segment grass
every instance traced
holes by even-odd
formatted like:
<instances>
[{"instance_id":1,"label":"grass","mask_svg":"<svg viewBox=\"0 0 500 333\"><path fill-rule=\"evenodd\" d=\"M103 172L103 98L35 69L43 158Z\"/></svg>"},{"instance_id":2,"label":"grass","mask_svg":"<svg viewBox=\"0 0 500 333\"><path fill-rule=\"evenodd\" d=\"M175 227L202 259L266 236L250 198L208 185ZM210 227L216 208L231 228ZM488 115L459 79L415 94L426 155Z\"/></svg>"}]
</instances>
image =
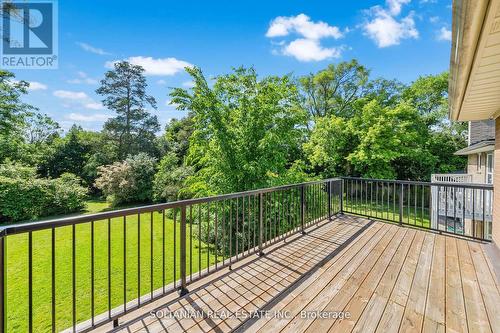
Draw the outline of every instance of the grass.
<instances>
[{"instance_id":1,"label":"grass","mask_svg":"<svg viewBox=\"0 0 500 333\"><path fill-rule=\"evenodd\" d=\"M163 287L163 270L167 284L174 281L174 252L177 262L176 280L179 278L179 222L175 228L177 249L174 249L174 222L167 218L165 222L165 234L163 234L163 214L155 212L140 215L140 265L138 259L138 230L139 226L137 215L126 217L126 246L124 250L124 225L123 218L114 218L110 220L111 252L111 308L123 305L124 273L124 251L127 259L126 276L126 301L137 299L139 275L141 280L140 295L149 294L152 282L154 289ZM6 302L7 332L28 332L28 234L8 236L6 241L7 293ZM51 230L32 232L33 302L33 332L51 332L52 317L51 312L51 272L52 268L51 259ZM55 228L55 283L56 331L72 326L72 256L73 226ZM75 226L76 259L75 263L76 283L76 321L80 322L91 318L91 223L86 223ZM94 222L95 284L95 315L106 312L108 308L108 280L107 275L108 255L108 220ZM202 243L200 248L197 241L193 237L193 268L187 263L187 271L198 272L198 255L200 254L202 269L215 263L215 258L212 254L208 255L207 246ZM101 211L109 208L104 202L92 201L87 204L87 213ZM190 229L188 224L187 232L188 246L187 258L191 255L189 249ZM163 239L165 239L165 271L163 267ZM153 275L149 274L153 264ZM151 245L154 250L151 258ZM151 225L153 226L151 238Z\"/></svg>"},{"instance_id":2,"label":"grass","mask_svg":"<svg viewBox=\"0 0 500 333\"><path fill-rule=\"evenodd\" d=\"M348 203L344 208L346 212L369 216L375 218L382 219L390 221L399 222L399 208L396 202L396 208L394 205L383 203L374 204L358 203ZM431 227L429 208L425 208L410 206L405 205L403 209L403 223L406 224L427 228Z\"/></svg>"}]
</instances>

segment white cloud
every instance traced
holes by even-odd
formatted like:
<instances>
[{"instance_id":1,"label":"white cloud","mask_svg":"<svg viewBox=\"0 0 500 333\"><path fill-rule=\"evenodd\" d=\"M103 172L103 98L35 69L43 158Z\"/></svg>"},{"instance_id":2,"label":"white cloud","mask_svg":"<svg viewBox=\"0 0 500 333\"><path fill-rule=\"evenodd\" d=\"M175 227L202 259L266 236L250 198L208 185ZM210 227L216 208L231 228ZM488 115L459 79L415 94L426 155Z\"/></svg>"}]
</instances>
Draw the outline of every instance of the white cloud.
<instances>
[{"instance_id":1,"label":"white cloud","mask_svg":"<svg viewBox=\"0 0 500 333\"><path fill-rule=\"evenodd\" d=\"M42 83L35 81L31 81L30 83L29 81L29 86L28 90L32 91L43 90L47 90L48 86Z\"/></svg>"},{"instance_id":2,"label":"white cloud","mask_svg":"<svg viewBox=\"0 0 500 333\"><path fill-rule=\"evenodd\" d=\"M95 101L84 92L78 91L57 90L53 92L54 96L59 98L63 100L65 107L71 107L71 105L74 105L88 109L95 110L101 110L105 107L100 103Z\"/></svg>"},{"instance_id":3,"label":"white cloud","mask_svg":"<svg viewBox=\"0 0 500 333\"><path fill-rule=\"evenodd\" d=\"M279 41L271 41L271 44L277 46L271 52L276 55L278 54L295 57L297 60L306 62L311 61L319 61L340 56L342 48L338 47L325 47L321 44L321 40L327 38L340 39L345 35L338 27L332 26L322 21L312 22L310 17L304 14L298 14L300 15L287 17L279 16L272 20L266 33L267 38L285 37L294 34L300 37L290 41L281 40Z\"/></svg>"},{"instance_id":4,"label":"white cloud","mask_svg":"<svg viewBox=\"0 0 500 333\"><path fill-rule=\"evenodd\" d=\"M165 106L169 107L170 108L176 109L179 105L178 104L173 102L170 100L166 100L165 102Z\"/></svg>"},{"instance_id":5,"label":"white cloud","mask_svg":"<svg viewBox=\"0 0 500 333\"><path fill-rule=\"evenodd\" d=\"M53 92L53 95L57 97L63 99L74 100L78 100L89 99L88 95L84 92L79 92L63 90L57 90Z\"/></svg>"},{"instance_id":6,"label":"white cloud","mask_svg":"<svg viewBox=\"0 0 500 333\"><path fill-rule=\"evenodd\" d=\"M166 81L162 79L159 80L155 82L160 85L165 85L166 83Z\"/></svg>"},{"instance_id":7,"label":"white cloud","mask_svg":"<svg viewBox=\"0 0 500 333\"><path fill-rule=\"evenodd\" d=\"M172 57L166 58L156 58L140 56L135 56L124 59L132 64L138 65L144 68L146 75L165 76L171 76L176 74L181 71L183 71L185 67L192 67L193 65L185 61L176 59ZM108 61L104 66L108 68L112 68L117 61Z\"/></svg>"},{"instance_id":8,"label":"white cloud","mask_svg":"<svg viewBox=\"0 0 500 333\"><path fill-rule=\"evenodd\" d=\"M83 122L85 122L106 121L110 116L105 114L98 114L86 115L78 113L71 113L65 117L66 119L74 121Z\"/></svg>"},{"instance_id":9,"label":"white cloud","mask_svg":"<svg viewBox=\"0 0 500 333\"><path fill-rule=\"evenodd\" d=\"M415 23L412 12L399 20L390 14L395 10L386 10L376 5L369 10L371 17L371 19L365 22L362 26L365 35L367 36L375 42L379 48L382 48L400 44L401 40L411 38L416 39L419 37L419 33L415 26Z\"/></svg>"},{"instance_id":10,"label":"white cloud","mask_svg":"<svg viewBox=\"0 0 500 333\"><path fill-rule=\"evenodd\" d=\"M336 58L340 57L341 53L341 48L323 48L317 40L305 39L296 39L286 46L283 50L283 54L295 57L297 60L306 62L311 61L319 61L331 58Z\"/></svg>"},{"instance_id":11,"label":"white cloud","mask_svg":"<svg viewBox=\"0 0 500 333\"><path fill-rule=\"evenodd\" d=\"M84 106L85 108L95 110L100 110L104 108L102 104L98 102L88 102L90 103L85 103Z\"/></svg>"},{"instance_id":12,"label":"white cloud","mask_svg":"<svg viewBox=\"0 0 500 333\"><path fill-rule=\"evenodd\" d=\"M452 37L452 31L446 28L447 27L442 27L438 32L438 34L437 39L441 41L451 41Z\"/></svg>"},{"instance_id":13,"label":"white cloud","mask_svg":"<svg viewBox=\"0 0 500 333\"><path fill-rule=\"evenodd\" d=\"M439 22L440 19L439 16L433 16L429 18L429 20L431 23L435 23Z\"/></svg>"},{"instance_id":14,"label":"white cloud","mask_svg":"<svg viewBox=\"0 0 500 333\"><path fill-rule=\"evenodd\" d=\"M386 0L387 5L390 13L391 15L396 16L400 14L401 13L402 5L410 3L411 0Z\"/></svg>"},{"instance_id":15,"label":"white cloud","mask_svg":"<svg viewBox=\"0 0 500 333\"><path fill-rule=\"evenodd\" d=\"M186 81L182 83L182 86L188 88L193 88L195 85L196 84L192 81Z\"/></svg>"},{"instance_id":16,"label":"white cloud","mask_svg":"<svg viewBox=\"0 0 500 333\"><path fill-rule=\"evenodd\" d=\"M78 78L72 79L67 81L68 83L75 84L83 84L96 85L98 82L98 80L90 77L84 72L83 71L79 71L78 73L77 71Z\"/></svg>"},{"instance_id":17,"label":"white cloud","mask_svg":"<svg viewBox=\"0 0 500 333\"><path fill-rule=\"evenodd\" d=\"M79 42L75 43L80 46L85 51L99 55L110 55L112 54L108 52L103 50L103 49L95 47L89 44L81 42Z\"/></svg>"},{"instance_id":18,"label":"white cloud","mask_svg":"<svg viewBox=\"0 0 500 333\"><path fill-rule=\"evenodd\" d=\"M271 21L271 23L266 34L267 37L283 37L288 35L293 32L294 32L308 39L318 39L330 37L337 39L343 37L343 34L338 27L330 25L322 21L314 22L310 20L310 17L304 14L298 14L300 15L287 17L280 16Z\"/></svg>"}]
</instances>

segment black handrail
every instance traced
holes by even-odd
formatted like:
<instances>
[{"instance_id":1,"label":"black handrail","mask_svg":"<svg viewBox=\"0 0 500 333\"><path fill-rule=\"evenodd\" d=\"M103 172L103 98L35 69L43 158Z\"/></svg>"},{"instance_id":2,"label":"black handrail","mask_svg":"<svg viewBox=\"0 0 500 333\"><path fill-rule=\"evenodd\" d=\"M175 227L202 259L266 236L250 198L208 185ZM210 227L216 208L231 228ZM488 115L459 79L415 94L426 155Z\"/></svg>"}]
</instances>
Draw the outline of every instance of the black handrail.
<instances>
[{"instance_id":1,"label":"black handrail","mask_svg":"<svg viewBox=\"0 0 500 333\"><path fill-rule=\"evenodd\" d=\"M202 198L198 198L45 221L5 226L0 229L0 331L7 331L6 308L6 269L9 264L8 241L18 235L28 235L26 255L28 271L25 282L20 288L27 288L28 301L28 331L38 331L33 319L34 290L33 283L37 278L33 271L36 261L33 257L34 248L39 238L34 236L44 233L51 265L47 268L51 278L51 330L57 331L56 284L56 230L70 226L71 251L63 254L71 258L71 269L63 282L71 289L71 296L66 300L72 316L63 324L76 330L87 331L109 322L116 324L121 316L175 291L182 295L186 293L190 284L212 273L228 267L250 255L264 255L266 248L296 233L305 233L306 228L339 213L348 213L430 230L489 241L490 237L488 229L491 225L493 186L484 184L439 183L343 177ZM75 227L82 224L89 225L90 239L86 245L90 248L89 276L76 276L76 263L82 250L76 245L80 235ZM89 292L91 316L86 323L77 323L76 283L83 278L92 282ZM96 240L100 225L106 238L101 256L107 257L106 268L96 269ZM114 287L112 260L115 256L123 259L119 270L121 275L119 294ZM97 291L95 283L104 273L107 289L101 296ZM107 309L104 314L96 304L96 296L104 297ZM148 257L142 260L145 237L149 239ZM153 257L161 255L161 270L156 271ZM136 280L126 273L131 266L137 271ZM144 264L149 269L147 280L140 271ZM161 239L161 248L155 248L154 237ZM137 261L130 262L129 251L134 251ZM136 293L131 297L127 291L132 283ZM119 253L111 246L120 241ZM118 296L122 305L113 307ZM167 241L173 243L173 250L166 247ZM146 294L144 281L149 282Z\"/></svg>"},{"instance_id":2,"label":"black handrail","mask_svg":"<svg viewBox=\"0 0 500 333\"><path fill-rule=\"evenodd\" d=\"M431 230L443 233L452 234L484 241L491 241L491 227L493 211L493 184L483 184L432 182L374 179L369 179L354 177L341 177L343 184L344 212L378 219Z\"/></svg>"},{"instance_id":3,"label":"black handrail","mask_svg":"<svg viewBox=\"0 0 500 333\"><path fill-rule=\"evenodd\" d=\"M6 308L6 269L10 258L6 251L8 239L24 234L28 236L27 258L28 262L28 273L21 288L27 287L28 316L27 329L31 332L37 330L33 318L34 291L33 282L37 277L33 274L35 235L48 235L50 266L46 271L50 274L52 331L58 330L56 320L58 312L55 294L59 291L56 287L56 230L70 227L72 232L66 236L71 239L71 251L65 254L71 263L71 269L63 282L71 291L66 310L71 309L71 319L67 318L67 327L72 326L73 330L87 331L112 321L117 326L119 317L174 291L182 295L186 294L188 285L211 273L232 265L252 254L263 255L266 248L298 232L304 232L307 227L340 212L342 199L341 179L335 178L202 198L198 198L65 218L6 226L0 229L0 330L7 331ZM77 322L77 309L76 284L82 279L90 281L91 287L89 291L91 317L82 324ZM107 240L102 254L107 257L106 269L96 270L96 241L99 225ZM112 278L113 273L111 261L115 256L124 257L120 269L123 273L121 290L118 294L111 284L117 284ZM76 276L76 263L83 251L88 251L90 246L89 276ZM76 230L77 225L88 225L90 229L90 239L85 246L76 244L81 235ZM107 312L103 314L96 313L96 297L106 297ZM95 281L100 277L107 282L107 292L100 294L96 291ZM155 270L154 254L162 256L160 271ZM112 240L120 242L124 252L113 251ZM122 305L114 308L112 298L122 297ZM135 266L136 276L134 280L127 273L127 269ZM131 298L126 288L132 286L136 290L135 299ZM149 276L144 279L140 269L149 266ZM128 251L135 251L136 261L130 263ZM154 237L161 238L161 249L155 248ZM146 237L148 251L140 253ZM112 232L112 226L118 226L122 231L117 234ZM173 249L166 249L166 242L173 242ZM166 225L173 229L171 233L166 233ZM144 280L149 281L146 294ZM161 286L154 282L161 278ZM174 276L167 278L166 271ZM23 291L9 290L15 294ZM168 266L170 259L174 264Z\"/></svg>"}]
</instances>

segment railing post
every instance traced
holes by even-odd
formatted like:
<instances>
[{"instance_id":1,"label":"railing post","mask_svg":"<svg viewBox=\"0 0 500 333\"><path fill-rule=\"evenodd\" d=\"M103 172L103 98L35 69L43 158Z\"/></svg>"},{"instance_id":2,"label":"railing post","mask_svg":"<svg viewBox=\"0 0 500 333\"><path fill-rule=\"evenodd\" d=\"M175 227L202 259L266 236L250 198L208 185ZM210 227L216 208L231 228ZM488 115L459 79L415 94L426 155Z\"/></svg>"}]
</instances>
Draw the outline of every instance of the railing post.
<instances>
[{"instance_id":1,"label":"railing post","mask_svg":"<svg viewBox=\"0 0 500 333\"><path fill-rule=\"evenodd\" d=\"M263 231L264 227L263 218L263 203L264 205L263 198L263 192L259 193L259 241L259 250L258 255L260 256L264 255L263 248Z\"/></svg>"},{"instance_id":2,"label":"railing post","mask_svg":"<svg viewBox=\"0 0 500 333\"><path fill-rule=\"evenodd\" d=\"M6 259L5 256L5 249L6 245L5 236L0 235L0 332L6 332L6 315L5 311L6 293L6 282L5 277L6 279L5 264Z\"/></svg>"},{"instance_id":3,"label":"railing post","mask_svg":"<svg viewBox=\"0 0 500 333\"><path fill-rule=\"evenodd\" d=\"M339 192L340 200L340 212L339 212L341 215L344 214L344 209L343 205L344 205L343 201L344 193L344 179L341 179L340 182L341 182L340 187L340 194Z\"/></svg>"},{"instance_id":4,"label":"railing post","mask_svg":"<svg viewBox=\"0 0 500 333\"><path fill-rule=\"evenodd\" d=\"M404 185L402 182L400 185L399 206L399 225L402 225L403 221L403 212L404 194Z\"/></svg>"},{"instance_id":5,"label":"railing post","mask_svg":"<svg viewBox=\"0 0 500 333\"><path fill-rule=\"evenodd\" d=\"M331 201L332 197L331 193L332 187L332 181L328 181L327 187L328 195L328 218L330 222L332 219L332 203Z\"/></svg>"},{"instance_id":6,"label":"railing post","mask_svg":"<svg viewBox=\"0 0 500 333\"><path fill-rule=\"evenodd\" d=\"M179 295L182 296L188 293L186 278L186 242L186 207L184 204L181 208L181 216L180 235L181 239L180 240L180 266L181 286L179 290Z\"/></svg>"},{"instance_id":7,"label":"railing post","mask_svg":"<svg viewBox=\"0 0 500 333\"><path fill-rule=\"evenodd\" d=\"M301 188L301 228L302 234L306 234L305 229L305 212L306 208L305 191L305 185L302 185Z\"/></svg>"}]
</instances>

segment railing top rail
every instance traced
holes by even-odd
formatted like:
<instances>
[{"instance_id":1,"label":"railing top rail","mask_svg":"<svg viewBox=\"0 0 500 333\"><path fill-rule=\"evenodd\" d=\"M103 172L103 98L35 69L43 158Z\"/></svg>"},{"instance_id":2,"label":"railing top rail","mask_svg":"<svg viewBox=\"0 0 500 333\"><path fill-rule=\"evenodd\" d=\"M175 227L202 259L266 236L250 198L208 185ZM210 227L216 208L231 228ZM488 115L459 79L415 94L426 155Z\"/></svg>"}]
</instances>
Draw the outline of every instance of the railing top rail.
<instances>
[{"instance_id":1,"label":"railing top rail","mask_svg":"<svg viewBox=\"0 0 500 333\"><path fill-rule=\"evenodd\" d=\"M493 190L494 188L492 184L465 183L458 183L436 182L410 181L404 180L395 180L379 179L375 179L356 177L340 177L341 179L350 180L359 180L376 182L380 182L398 184L422 185L427 186L440 186L461 188L472 189L476 189Z\"/></svg>"},{"instance_id":2,"label":"railing top rail","mask_svg":"<svg viewBox=\"0 0 500 333\"><path fill-rule=\"evenodd\" d=\"M8 225L0 227L0 237L8 235L17 234L54 228L90 222L131 215L159 211L191 205L211 202L231 199L267 193L299 187L303 185L309 185L323 183L331 181L339 181L341 178L330 178L321 180L285 185L267 188L253 190L206 197L183 200L135 207L85 215L80 215L36 222L30 222Z\"/></svg>"}]
</instances>

